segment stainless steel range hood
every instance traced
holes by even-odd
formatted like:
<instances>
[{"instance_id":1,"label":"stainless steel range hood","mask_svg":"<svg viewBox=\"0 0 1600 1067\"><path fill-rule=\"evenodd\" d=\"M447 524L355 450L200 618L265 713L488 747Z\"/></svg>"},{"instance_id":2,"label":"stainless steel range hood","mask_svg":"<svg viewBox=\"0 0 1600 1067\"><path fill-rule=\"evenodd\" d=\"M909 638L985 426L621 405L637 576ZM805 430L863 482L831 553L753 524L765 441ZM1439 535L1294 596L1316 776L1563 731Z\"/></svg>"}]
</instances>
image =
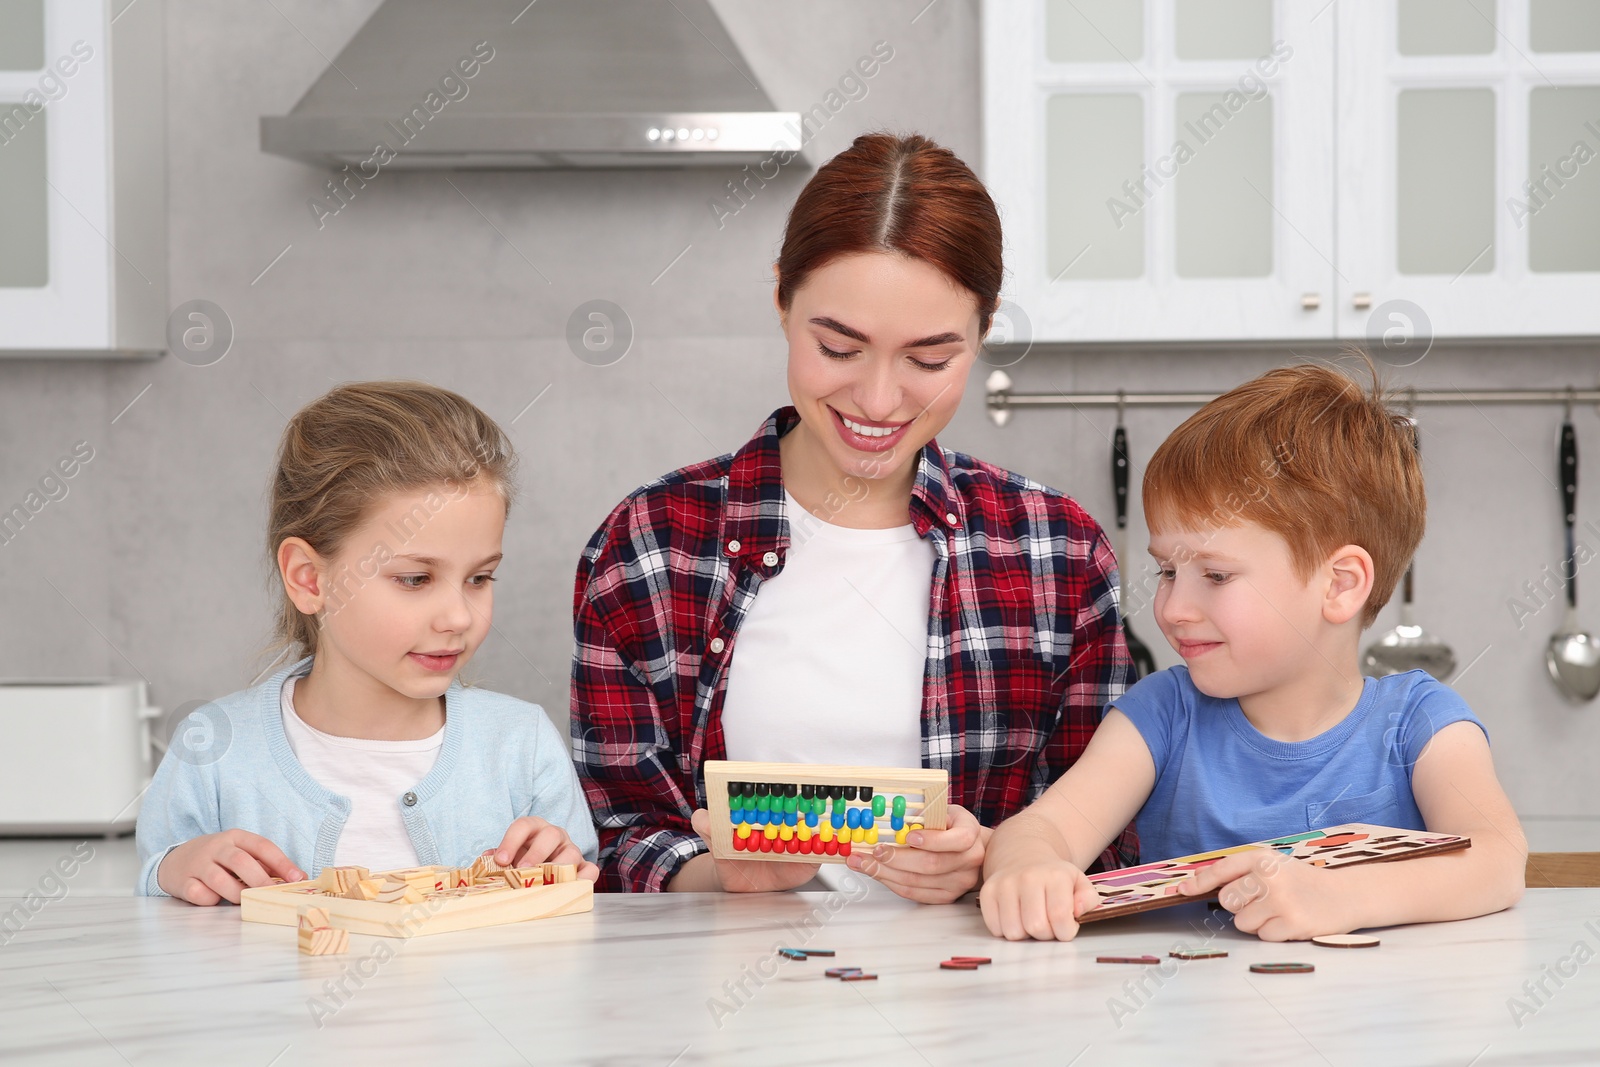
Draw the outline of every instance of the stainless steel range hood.
<instances>
[{"instance_id":1,"label":"stainless steel range hood","mask_svg":"<svg viewBox=\"0 0 1600 1067\"><path fill-rule=\"evenodd\" d=\"M505 169L738 166L801 148L800 115L777 111L706 0L385 0L287 116L261 117L262 151L335 167L380 168Z\"/></svg>"}]
</instances>

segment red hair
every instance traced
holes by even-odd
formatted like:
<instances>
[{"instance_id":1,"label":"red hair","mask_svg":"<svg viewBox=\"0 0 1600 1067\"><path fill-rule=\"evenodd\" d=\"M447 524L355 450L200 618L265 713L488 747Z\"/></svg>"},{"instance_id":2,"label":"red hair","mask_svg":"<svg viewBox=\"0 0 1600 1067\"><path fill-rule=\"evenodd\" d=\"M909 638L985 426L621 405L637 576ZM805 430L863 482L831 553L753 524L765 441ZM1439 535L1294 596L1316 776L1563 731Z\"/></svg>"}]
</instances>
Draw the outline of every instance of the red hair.
<instances>
[{"instance_id":1,"label":"red hair","mask_svg":"<svg viewBox=\"0 0 1600 1067\"><path fill-rule=\"evenodd\" d=\"M1370 389L1333 367L1309 364L1277 368L1220 396L1183 423L1160 446L1147 467L1143 483L1143 504L1152 533L1178 527L1222 527L1251 522L1283 537L1298 575L1307 580L1334 549L1349 543L1365 548L1374 562L1374 585L1362 612L1362 628L1372 625L1414 555L1425 529L1426 496L1411 420L1388 407L1376 372L1369 359Z\"/></svg>"},{"instance_id":2,"label":"red hair","mask_svg":"<svg viewBox=\"0 0 1600 1067\"><path fill-rule=\"evenodd\" d=\"M795 294L811 273L839 256L871 252L893 252L930 263L977 298L981 334L986 334L998 302L1003 273L1001 228L998 212L984 185L964 162L947 149L921 135L864 134L813 174L791 209L778 262L778 303L787 312Z\"/></svg>"}]
</instances>

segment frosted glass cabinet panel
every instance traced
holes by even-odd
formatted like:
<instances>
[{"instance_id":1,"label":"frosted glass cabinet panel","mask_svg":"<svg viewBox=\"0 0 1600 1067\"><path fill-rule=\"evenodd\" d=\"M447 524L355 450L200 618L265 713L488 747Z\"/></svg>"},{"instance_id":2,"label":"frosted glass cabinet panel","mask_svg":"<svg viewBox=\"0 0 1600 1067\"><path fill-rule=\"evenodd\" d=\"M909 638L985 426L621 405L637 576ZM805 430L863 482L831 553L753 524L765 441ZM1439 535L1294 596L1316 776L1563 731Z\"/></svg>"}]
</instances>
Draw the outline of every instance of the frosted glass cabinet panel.
<instances>
[{"instance_id":1,"label":"frosted glass cabinet panel","mask_svg":"<svg viewBox=\"0 0 1600 1067\"><path fill-rule=\"evenodd\" d=\"M0 71L38 71L44 66L44 0L0 0Z\"/></svg>"},{"instance_id":2,"label":"frosted glass cabinet panel","mask_svg":"<svg viewBox=\"0 0 1600 1067\"><path fill-rule=\"evenodd\" d=\"M1529 95L1529 119L1526 211L1517 221L1526 220L1530 269L1535 272L1600 272L1600 87L1540 87L1533 88Z\"/></svg>"},{"instance_id":3,"label":"frosted glass cabinet panel","mask_svg":"<svg viewBox=\"0 0 1600 1067\"><path fill-rule=\"evenodd\" d=\"M1487 54L1494 51L1496 42L1496 0L1398 0L1397 16L1397 52L1406 56ZM1389 7L1381 0L1368 0L1376 7Z\"/></svg>"},{"instance_id":4,"label":"frosted glass cabinet panel","mask_svg":"<svg viewBox=\"0 0 1600 1067\"><path fill-rule=\"evenodd\" d=\"M1144 0L1046 0L1045 15L1046 52L1049 61L1079 63L1136 61L1143 56L1144 19Z\"/></svg>"},{"instance_id":5,"label":"frosted glass cabinet panel","mask_svg":"<svg viewBox=\"0 0 1600 1067\"><path fill-rule=\"evenodd\" d=\"M46 174L46 115L41 114L15 131L0 131L0 288L44 286L48 280L49 260L46 195L48 188Z\"/></svg>"},{"instance_id":6,"label":"frosted glass cabinet panel","mask_svg":"<svg viewBox=\"0 0 1600 1067\"><path fill-rule=\"evenodd\" d=\"M1273 99L1265 92L1254 98L1213 92L1179 94L1174 122L1179 135L1190 135L1195 141L1195 155L1174 178L1176 273L1181 277L1262 277L1272 273L1274 228Z\"/></svg>"},{"instance_id":7,"label":"frosted glass cabinet panel","mask_svg":"<svg viewBox=\"0 0 1600 1067\"><path fill-rule=\"evenodd\" d=\"M1250 60L1271 51L1273 43L1273 0L1175 0L1174 44L1177 58L1185 60L1234 59Z\"/></svg>"},{"instance_id":8,"label":"frosted glass cabinet panel","mask_svg":"<svg viewBox=\"0 0 1600 1067\"><path fill-rule=\"evenodd\" d=\"M1489 89L1406 89L1398 94L1396 121L1396 177L1397 263L1402 274L1463 274L1492 270L1495 217L1495 97Z\"/></svg>"},{"instance_id":9,"label":"frosted glass cabinet panel","mask_svg":"<svg viewBox=\"0 0 1600 1067\"><path fill-rule=\"evenodd\" d=\"M1533 51L1554 53L1573 52L1600 52L1600 4L1592 0L1531 0L1530 46Z\"/></svg>"},{"instance_id":10,"label":"frosted glass cabinet panel","mask_svg":"<svg viewBox=\"0 0 1600 1067\"><path fill-rule=\"evenodd\" d=\"M1332 112L1333 17L1315 21L1316 5L1280 0L986 0L984 7L985 153L983 175L1006 220L1008 297L1026 317L1035 340L1080 341L1224 339L1242 337L1332 337L1333 176L1328 129Z\"/></svg>"},{"instance_id":11,"label":"frosted glass cabinet panel","mask_svg":"<svg viewBox=\"0 0 1600 1067\"><path fill-rule=\"evenodd\" d=\"M1119 194L1124 181L1140 182L1144 168L1143 101L1139 95L1082 93L1051 95L1046 105L1047 273L1054 278L1071 268L1076 278L1136 278L1144 273L1144 223L1139 212L1107 211L1107 194Z\"/></svg>"}]
</instances>

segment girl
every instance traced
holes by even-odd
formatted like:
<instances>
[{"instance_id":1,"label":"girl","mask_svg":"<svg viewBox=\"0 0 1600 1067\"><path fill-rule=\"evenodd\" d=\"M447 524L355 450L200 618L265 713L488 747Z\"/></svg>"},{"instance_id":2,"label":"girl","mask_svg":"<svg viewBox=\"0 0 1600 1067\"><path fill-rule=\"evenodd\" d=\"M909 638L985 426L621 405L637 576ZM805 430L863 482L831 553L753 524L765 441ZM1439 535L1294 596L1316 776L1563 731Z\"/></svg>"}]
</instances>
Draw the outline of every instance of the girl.
<instances>
[{"instance_id":1,"label":"girl","mask_svg":"<svg viewBox=\"0 0 1600 1067\"><path fill-rule=\"evenodd\" d=\"M815 864L715 860L707 853L703 759L940 767L950 772L951 825L910 835L911 848L851 856L850 865L910 900L945 903L976 887L991 827L1039 796L1083 752L1104 704L1124 691L1130 665L1116 615L1114 561L1102 530L1071 498L1025 478L940 446L935 439L954 415L999 301L1003 247L998 214L982 183L953 153L920 136L862 135L812 177L792 208L775 272L774 308L786 342L789 398L738 452L668 474L628 495L594 533L577 567L572 729L575 756L603 836L603 884L612 889L768 891L794 888L818 873ZM1124 839L1103 860L1133 859L1133 841Z\"/></svg>"},{"instance_id":2,"label":"girl","mask_svg":"<svg viewBox=\"0 0 1600 1067\"><path fill-rule=\"evenodd\" d=\"M146 795L137 830L141 895L174 895L195 904L237 903L243 888L312 877L328 865L357 865L380 871L422 864L464 865L492 846L500 864L581 863L580 876L595 880L597 839L562 738L536 705L463 685L457 677L490 631L494 577L513 488L514 455L501 428L461 396L418 382L372 382L340 386L299 412L284 431L272 491L268 536L282 587L277 637L301 657L264 683L200 707L180 725Z\"/></svg>"}]
</instances>

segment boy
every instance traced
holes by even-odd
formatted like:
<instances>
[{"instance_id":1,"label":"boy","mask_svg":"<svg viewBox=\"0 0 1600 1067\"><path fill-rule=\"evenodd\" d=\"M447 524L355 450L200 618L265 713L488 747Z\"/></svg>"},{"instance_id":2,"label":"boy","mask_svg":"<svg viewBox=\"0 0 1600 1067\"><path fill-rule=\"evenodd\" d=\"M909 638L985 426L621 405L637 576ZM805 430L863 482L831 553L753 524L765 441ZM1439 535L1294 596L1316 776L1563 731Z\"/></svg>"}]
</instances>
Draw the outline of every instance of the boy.
<instances>
[{"instance_id":1,"label":"boy","mask_svg":"<svg viewBox=\"0 0 1600 1067\"><path fill-rule=\"evenodd\" d=\"M1471 849L1437 857L1328 870L1259 849L1228 856L1182 886L1186 896L1217 891L1239 930L1278 942L1394 924L1467 918L1509 907L1523 892L1526 845L1518 820L1495 775L1483 725L1454 691L1419 671L1365 680L1358 666L1359 639L1391 594L1424 533L1425 497L1411 422L1384 407L1380 394L1325 366L1275 369L1206 405L1163 442L1146 471L1142 495L1160 577L1154 603L1157 624L1186 665L1150 675L1111 704L1082 758L1034 804L997 828L988 847L980 905L991 933L1008 938L1072 939L1079 915L1099 900L1082 870L1136 813L1143 863L1346 822L1362 822L1471 836Z\"/></svg>"}]
</instances>

